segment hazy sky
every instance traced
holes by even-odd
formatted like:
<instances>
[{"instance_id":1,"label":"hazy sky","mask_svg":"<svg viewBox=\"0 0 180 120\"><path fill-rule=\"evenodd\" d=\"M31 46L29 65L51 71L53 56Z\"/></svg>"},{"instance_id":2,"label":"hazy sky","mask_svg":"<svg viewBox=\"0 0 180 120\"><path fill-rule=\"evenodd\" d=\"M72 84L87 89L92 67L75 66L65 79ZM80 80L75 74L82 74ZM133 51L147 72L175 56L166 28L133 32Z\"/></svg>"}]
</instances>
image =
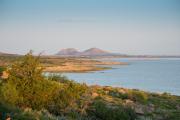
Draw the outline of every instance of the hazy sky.
<instances>
[{"instance_id":1,"label":"hazy sky","mask_svg":"<svg viewBox=\"0 0 180 120\"><path fill-rule=\"evenodd\" d=\"M81 50L92 47L98 47L109 51L130 54L163 54L180 55L180 0L0 0L0 52L20 53L21 54L26 52L31 49L37 53L43 51L49 54L53 54L63 48L67 48L72 47Z\"/></svg>"}]
</instances>

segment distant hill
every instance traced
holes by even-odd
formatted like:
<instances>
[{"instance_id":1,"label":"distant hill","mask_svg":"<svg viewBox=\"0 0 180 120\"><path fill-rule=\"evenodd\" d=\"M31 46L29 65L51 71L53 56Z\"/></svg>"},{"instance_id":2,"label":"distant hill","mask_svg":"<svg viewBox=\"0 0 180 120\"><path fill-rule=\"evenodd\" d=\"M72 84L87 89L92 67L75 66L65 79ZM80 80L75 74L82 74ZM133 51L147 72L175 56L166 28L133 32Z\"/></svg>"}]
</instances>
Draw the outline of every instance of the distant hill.
<instances>
[{"instance_id":1,"label":"distant hill","mask_svg":"<svg viewBox=\"0 0 180 120\"><path fill-rule=\"evenodd\" d=\"M0 53L1 56L7 55L11 55L12 54L1 52Z\"/></svg>"},{"instance_id":2,"label":"distant hill","mask_svg":"<svg viewBox=\"0 0 180 120\"><path fill-rule=\"evenodd\" d=\"M98 49L100 48L91 48L87 50L86 50L81 53L81 55L86 55L90 56L99 55L107 55L112 54L104 50Z\"/></svg>"},{"instance_id":3,"label":"distant hill","mask_svg":"<svg viewBox=\"0 0 180 120\"><path fill-rule=\"evenodd\" d=\"M18 54L7 53L1 52L0 51L0 56L18 56Z\"/></svg>"},{"instance_id":4,"label":"distant hill","mask_svg":"<svg viewBox=\"0 0 180 120\"><path fill-rule=\"evenodd\" d=\"M59 51L56 55L69 55L67 56L75 55L79 55L81 53L79 51L73 48L66 48L68 49L63 49Z\"/></svg>"},{"instance_id":5,"label":"distant hill","mask_svg":"<svg viewBox=\"0 0 180 120\"><path fill-rule=\"evenodd\" d=\"M135 58L180 58L180 55L130 55L118 53L114 53L110 52L97 48L91 48L83 51L79 51L74 48L68 48L60 50L57 54L54 55L61 56L68 56L72 57L70 56L76 57L77 55L77 57L81 56L86 57L128 57L132 58L130 57Z\"/></svg>"},{"instance_id":6,"label":"distant hill","mask_svg":"<svg viewBox=\"0 0 180 120\"><path fill-rule=\"evenodd\" d=\"M0 55L4 55L6 53L0 52Z\"/></svg>"},{"instance_id":7,"label":"distant hill","mask_svg":"<svg viewBox=\"0 0 180 120\"><path fill-rule=\"evenodd\" d=\"M73 48L66 48L68 49L63 49L59 51L56 55L63 56L103 56L114 55L114 53L111 53L101 49L97 48L91 48L81 52Z\"/></svg>"}]
</instances>

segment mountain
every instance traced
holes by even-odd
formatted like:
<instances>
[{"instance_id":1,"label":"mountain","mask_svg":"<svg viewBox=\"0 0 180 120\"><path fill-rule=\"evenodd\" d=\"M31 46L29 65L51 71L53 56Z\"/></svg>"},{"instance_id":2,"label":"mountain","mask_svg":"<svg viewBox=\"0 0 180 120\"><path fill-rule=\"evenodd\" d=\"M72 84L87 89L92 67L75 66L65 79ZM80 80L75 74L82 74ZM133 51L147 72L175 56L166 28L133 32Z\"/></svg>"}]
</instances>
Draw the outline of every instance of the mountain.
<instances>
[{"instance_id":1,"label":"mountain","mask_svg":"<svg viewBox=\"0 0 180 120\"><path fill-rule=\"evenodd\" d=\"M6 53L0 52L0 55L4 55L8 53Z\"/></svg>"},{"instance_id":2,"label":"mountain","mask_svg":"<svg viewBox=\"0 0 180 120\"><path fill-rule=\"evenodd\" d=\"M64 55L67 56L65 55L70 56L79 55L81 53L79 51L73 48L65 48L67 49L63 49L59 51L56 55Z\"/></svg>"},{"instance_id":3,"label":"mountain","mask_svg":"<svg viewBox=\"0 0 180 120\"><path fill-rule=\"evenodd\" d=\"M94 56L95 56L107 55L112 54L108 52L100 49L98 48L91 48L87 50L86 50L81 53L81 55Z\"/></svg>"},{"instance_id":4,"label":"mountain","mask_svg":"<svg viewBox=\"0 0 180 120\"><path fill-rule=\"evenodd\" d=\"M66 48L68 49L63 49L59 51L56 55L63 56L104 56L108 55L106 56L111 55L115 55L112 53L108 52L104 50L102 50L98 48L91 48L81 52L73 48Z\"/></svg>"},{"instance_id":5,"label":"mountain","mask_svg":"<svg viewBox=\"0 0 180 120\"><path fill-rule=\"evenodd\" d=\"M16 56L18 54L14 54L8 53L0 52L0 56Z\"/></svg>"}]
</instances>

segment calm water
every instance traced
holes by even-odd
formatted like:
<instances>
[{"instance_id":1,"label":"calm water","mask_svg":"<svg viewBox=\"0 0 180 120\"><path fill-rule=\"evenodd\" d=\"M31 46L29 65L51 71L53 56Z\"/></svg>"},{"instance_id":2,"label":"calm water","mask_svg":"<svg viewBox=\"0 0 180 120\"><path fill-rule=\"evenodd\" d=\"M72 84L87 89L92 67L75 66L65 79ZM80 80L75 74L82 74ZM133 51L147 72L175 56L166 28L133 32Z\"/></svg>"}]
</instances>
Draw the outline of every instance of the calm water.
<instances>
[{"instance_id":1,"label":"calm water","mask_svg":"<svg viewBox=\"0 0 180 120\"><path fill-rule=\"evenodd\" d=\"M130 63L130 65L123 65L125 66L120 65L112 66L114 69L89 73L72 73L64 74L69 77L69 78L81 83L86 83L90 85L96 84L106 86L115 86L122 87L139 89L147 91L156 92L166 92L177 95L180 95L180 59L156 59L152 60L144 59L137 59L132 58L128 59L112 59L115 61L124 61Z\"/></svg>"}]
</instances>

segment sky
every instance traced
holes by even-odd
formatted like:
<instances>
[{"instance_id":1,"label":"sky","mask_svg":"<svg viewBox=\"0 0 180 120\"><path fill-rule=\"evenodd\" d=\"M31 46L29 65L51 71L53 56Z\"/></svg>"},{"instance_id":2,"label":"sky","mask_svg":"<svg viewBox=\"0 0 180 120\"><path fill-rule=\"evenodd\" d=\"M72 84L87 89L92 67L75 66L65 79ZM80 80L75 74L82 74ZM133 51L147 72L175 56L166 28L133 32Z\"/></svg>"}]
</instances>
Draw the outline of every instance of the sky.
<instances>
[{"instance_id":1,"label":"sky","mask_svg":"<svg viewBox=\"0 0 180 120\"><path fill-rule=\"evenodd\" d=\"M137 55L180 55L180 0L0 0L0 52L6 52L11 53L24 54L31 50L32 50L36 53L44 52L44 54L56 54L60 49L67 48L76 48L79 50L83 50L94 47L117 53Z\"/></svg>"}]
</instances>

